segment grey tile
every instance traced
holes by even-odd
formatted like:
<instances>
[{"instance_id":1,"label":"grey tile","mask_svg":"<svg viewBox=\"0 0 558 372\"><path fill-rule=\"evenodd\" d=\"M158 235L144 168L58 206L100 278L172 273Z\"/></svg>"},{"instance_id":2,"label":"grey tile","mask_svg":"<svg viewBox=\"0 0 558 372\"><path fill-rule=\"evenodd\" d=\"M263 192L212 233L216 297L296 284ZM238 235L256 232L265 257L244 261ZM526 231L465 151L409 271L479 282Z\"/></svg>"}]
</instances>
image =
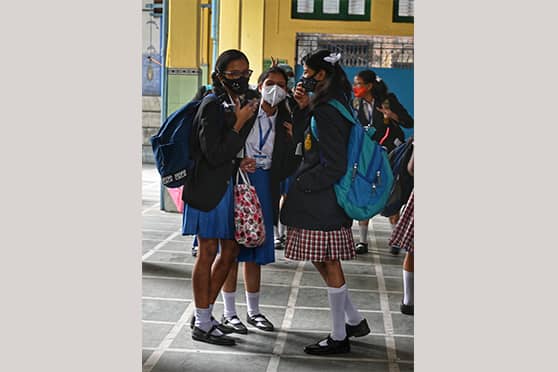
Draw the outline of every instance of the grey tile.
<instances>
[{"instance_id":1,"label":"grey tile","mask_svg":"<svg viewBox=\"0 0 558 372\"><path fill-rule=\"evenodd\" d=\"M342 266L344 274L351 274L355 275L360 274L371 275L375 275L375 269L373 264L365 262L365 264L354 264L359 261L351 260L342 261ZM304 266L304 272L313 272L317 273L317 271L311 262L307 262Z\"/></svg>"},{"instance_id":2,"label":"grey tile","mask_svg":"<svg viewBox=\"0 0 558 372\"><path fill-rule=\"evenodd\" d=\"M347 276L346 279L347 286L351 289L376 290L378 289L377 281L376 277ZM300 285L303 286L310 286L327 287L327 285L324 281L320 274L316 272L304 272L302 278Z\"/></svg>"},{"instance_id":3,"label":"grey tile","mask_svg":"<svg viewBox=\"0 0 558 372\"><path fill-rule=\"evenodd\" d=\"M172 232L154 231L142 231L142 235L143 239L159 240L163 240L167 239L171 234L172 236Z\"/></svg>"},{"instance_id":4,"label":"grey tile","mask_svg":"<svg viewBox=\"0 0 558 372\"><path fill-rule=\"evenodd\" d=\"M402 301L403 297L403 294L394 294L390 293L389 295L388 293L388 297L390 308L390 310L399 312L400 310L400 305Z\"/></svg>"},{"instance_id":5,"label":"grey tile","mask_svg":"<svg viewBox=\"0 0 558 372\"><path fill-rule=\"evenodd\" d=\"M152 261L162 262L177 263L189 263L193 264L196 258L191 255L191 250L189 253L179 252L174 253L166 252L160 252L156 251L155 253L148 258L147 262ZM159 249L166 250L166 244Z\"/></svg>"},{"instance_id":6,"label":"grey tile","mask_svg":"<svg viewBox=\"0 0 558 372\"><path fill-rule=\"evenodd\" d=\"M410 372L414 371L414 363L400 363L398 364L400 372Z\"/></svg>"},{"instance_id":7,"label":"grey tile","mask_svg":"<svg viewBox=\"0 0 558 372\"><path fill-rule=\"evenodd\" d=\"M327 289L322 289L300 288L295 306L306 307L329 307ZM372 310L381 310L381 307L378 293L357 292L349 290L351 300L357 309Z\"/></svg>"},{"instance_id":8,"label":"grey tile","mask_svg":"<svg viewBox=\"0 0 558 372\"><path fill-rule=\"evenodd\" d=\"M381 336L369 336L351 339L351 352L342 356L353 358L362 358L387 359L387 354L386 350L385 337ZM315 333L293 332L289 332L283 354L289 355L306 355L303 350L306 345L314 344L318 341L324 339L330 333L327 331L322 334Z\"/></svg>"},{"instance_id":9,"label":"grey tile","mask_svg":"<svg viewBox=\"0 0 558 372\"><path fill-rule=\"evenodd\" d=\"M401 278L384 278L387 292L388 291L396 291L403 292L403 279Z\"/></svg>"},{"instance_id":10,"label":"grey tile","mask_svg":"<svg viewBox=\"0 0 558 372\"><path fill-rule=\"evenodd\" d=\"M394 329L394 334L414 335L414 318L415 317L403 314L391 313Z\"/></svg>"},{"instance_id":11,"label":"grey tile","mask_svg":"<svg viewBox=\"0 0 558 372\"><path fill-rule=\"evenodd\" d=\"M290 270L294 271L296 270L298 265L298 261L289 260L282 258L283 253L277 253L281 251L275 251L276 256L275 258L275 262L264 266L265 267L273 268Z\"/></svg>"},{"instance_id":12,"label":"grey tile","mask_svg":"<svg viewBox=\"0 0 558 372\"><path fill-rule=\"evenodd\" d=\"M191 281L171 279L162 279L142 278L142 284L143 296L150 297L172 298L185 299L192 299L192 294Z\"/></svg>"},{"instance_id":13,"label":"grey tile","mask_svg":"<svg viewBox=\"0 0 558 372\"><path fill-rule=\"evenodd\" d=\"M289 358L281 357L278 369L278 372L304 372L309 371L332 372L346 371L357 372L389 372L388 363L376 362L357 362L353 361L329 360L325 357L317 357L307 356L304 358Z\"/></svg>"},{"instance_id":14,"label":"grey tile","mask_svg":"<svg viewBox=\"0 0 558 372\"><path fill-rule=\"evenodd\" d=\"M158 347L163 340L167 335L173 327L173 325L144 323L142 326L142 331L143 335L142 342L143 347Z\"/></svg>"},{"instance_id":15,"label":"grey tile","mask_svg":"<svg viewBox=\"0 0 558 372\"><path fill-rule=\"evenodd\" d=\"M402 265L382 265L382 271L384 276L401 277L403 276L402 272L403 268Z\"/></svg>"},{"instance_id":16,"label":"grey tile","mask_svg":"<svg viewBox=\"0 0 558 372\"><path fill-rule=\"evenodd\" d=\"M143 275L158 276L165 276L176 277L191 278L193 266L189 265L179 265L167 264L153 263L144 261L142 264L142 271Z\"/></svg>"},{"instance_id":17,"label":"grey tile","mask_svg":"<svg viewBox=\"0 0 558 372\"><path fill-rule=\"evenodd\" d=\"M168 241L162 249L170 251L185 252L191 255L191 253L193 238L192 241L180 241L172 240Z\"/></svg>"},{"instance_id":18,"label":"grey tile","mask_svg":"<svg viewBox=\"0 0 558 372\"><path fill-rule=\"evenodd\" d=\"M284 287L268 286L262 283L260 290L260 304L270 305L285 306L287 305L289 295L290 295L290 287ZM236 303L246 303L245 291L242 284L237 285L236 298ZM222 301L222 297L220 293L217 300L218 301Z\"/></svg>"},{"instance_id":19,"label":"grey tile","mask_svg":"<svg viewBox=\"0 0 558 372\"><path fill-rule=\"evenodd\" d=\"M163 321L173 322L177 322L180 318L191 301L186 302L178 301L170 301L152 300L146 299L142 301L143 314L142 317L143 320Z\"/></svg>"},{"instance_id":20,"label":"grey tile","mask_svg":"<svg viewBox=\"0 0 558 372\"><path fill-rule=\"evenodd\" d=\"M142 350L142 364L144 364L149 357L150 357L153 352L152 350Z\"/></svg>"},{"instance_id":21,"label":"grey tile","mask_svg":"<svg viewBox=\"0 0 558 372\"><path fill-rule=\"evenodd\" d=\"M328 333L331 329L330 310L309 310L295 309L293 320L291 328L299 330L319 330ZM362 315L366 318L370 328L375 333L385 333L385 330L383 321L383 317L381 313L363 313Z\"/></svg>"},{"instance_id":22,"label":"grey tile","mask_svg":"<svg viewBox=\"0 0 558 372\"><path fill-rule=\"evenodd\" d=\"M155 366L152 372L237 372L260 371L265 371L269 363L270 357L264 356L221 354L217 354L193 352L184 352L166 351ZM234 347L230 347L222 346L222 350L234 350Z\"/></svg>"},{"instance_id":23,"label":"grey tile","mask_svg":"<svg viewBox=\"0 0 558 372\"><path fill-rule=\"evenodd\" d=\"M414 361L414 338L406 337L395 337L396 349L397 357L399 360L410 361Z\"/></svg>"},{"instance_id":24,"label":"grey tile","mask_svg":"<svg viewBox=\"0 0 558 372\"><path fill-rule=\"evenodd\" d=\"M274 271L263 269L261 275L261 280L262 284L271 284L286 285L291 286L292 282L295 272L293 271L290 272ZM243 274L240 273L244 270L240 266L239 271L239 277L243 279Z\"/></svg>"}]
</instances>

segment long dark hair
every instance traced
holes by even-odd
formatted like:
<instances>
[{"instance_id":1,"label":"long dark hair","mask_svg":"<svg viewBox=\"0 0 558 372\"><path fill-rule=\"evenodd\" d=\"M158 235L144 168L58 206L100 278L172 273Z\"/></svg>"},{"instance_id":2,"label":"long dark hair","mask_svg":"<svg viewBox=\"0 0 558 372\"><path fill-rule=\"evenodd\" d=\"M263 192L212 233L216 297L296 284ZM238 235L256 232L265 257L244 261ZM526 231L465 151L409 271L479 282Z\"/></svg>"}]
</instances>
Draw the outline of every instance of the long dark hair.
<instances>
[{"instance_id":1,"label":"long dark hair","mask_svg":"<svg viewBox=\"0 0 558 372\"><path fill-rule=\"evenodd\" d=\"M387 97L389 91L387 86L383 80L379 79L374 71L370 70L361 70L357 75L365 84L372 83L372 87L371 92L372 96L380 101L384 101Z\"/></svg>"},{"instance_id":2,"label":"long dark hair","mask_svg":"<svg viewBox=\"0 0 558 372\"><path fill-rule=\"evenodd\" d=\"M343 104L348 105L352 91L352 87L344 71L338 61L332 64L323 58L330 56L331 52L325 49L320 49L309 54L302 58L302 62L317 73L323 69L326 73L326 79L318 85L310 101L310 107L313 108L319 104L324 103L334 98L340 100Z\"/></svg>"},{"instance_id":3,"label":"long dark hair","mask_svg":"<svg viewBox=\"0 0 558 372\"><path fill-rule=\"evenodd\" d=\"M219 78L219 74L226 70L229 63L233 61L242 59L248 63L249 63L247 56L239 50L233 49L229 49L220 54L216 61L214 71L211 75L211 77L213 84L213 89L217 96L226 93L226 92Z\"/></svg>"}]
</instances>

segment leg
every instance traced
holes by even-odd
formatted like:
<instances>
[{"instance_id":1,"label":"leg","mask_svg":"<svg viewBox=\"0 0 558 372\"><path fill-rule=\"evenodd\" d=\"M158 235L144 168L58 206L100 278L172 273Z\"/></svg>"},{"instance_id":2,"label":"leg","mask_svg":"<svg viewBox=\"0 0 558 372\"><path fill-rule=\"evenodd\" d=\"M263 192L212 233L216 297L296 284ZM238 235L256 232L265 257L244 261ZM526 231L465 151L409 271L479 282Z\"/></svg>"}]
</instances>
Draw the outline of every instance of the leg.
<instances>
[{"instance_id":1,"label":"leg","mask_svg":"<svg viewBox=\"0 0 558 372\"><path fill-rule=\"evenodd\" d=\"M224 311L222 319L222 326L223 326L238 334L248 334L246 326L242 323L238 317L236 307L236 292L239 262L236 262L232 264L224 284L221 292L224 304Z\"/></svg>"},{"instance_id":2,"label":"leg","mask_svg":"<svg viewBox=\"0 0 558 372\"><path fill-rule=\"evenodd\" d=\"M401 306L401 311L403 314L412 315L414 314L414 300L413 296L414 278L414 254L408 252L405 257L403 265L403 279L404 295Z\"/></svg>"},{"instance_id":3,"label":"leg","mask_svg":"<svg viewBox=\"0 0 558 372\"><path fill-rule=\"evenodd\" d=\"M359 237L360 239L355 248L357 254L361 254L368 253L368 242L367 238L369 225L369 220L362 220L364 221L359 221Z\"/></svg>"},{"instance_id":4,"label":"leg","mask_svg":"<svg viewBox=\"0 0 558 372\"><path fill-rule=\"evenodd\" d=\"M273 331L275 326L266 318L261 313L259 306L261 279L261 265L254 262L244 262L244 278L246 291L247 311L247 322L252 325L264 331Z\"/></svg>"},{"instance_id":5,"label":"leg","mask_svg":"<svg viewBox=\"0 0 558 372\"><path fill-rule=\"evenodd\" d=\"M192 286L194 294L194 300L196 308L209 309L210 299L211 267L215 259L217 251L217 239L211 239L199 238L200 251L193 268L192 275Z\"/></svg>"},{"instance_id":6,"label":"leg","mask_svg":"<svg viewBox=\"0 0 558 372\"><path fill-rule=\"evenodd\" d=\"M389 221L392 226L392 230L393 228L394 230L395 226L399 220L400 216L399 212L389 217ZM393 255L397 255L399 254L401 249L400 247L392 246L391 248L390 246L390 251Z\"/></svg>"},{"instance_id":7,"label":"leg","mask_svg":"<svg viewBox=\"0 0 558 372\"><path fill-rule=\"evenodd\" d=\"M239 252L239 247L235 240L220 240L221 248L221 252L218 258L216 259L211 271L211 283L209 295L209 299L210 305L214 303L222 287L233 264L234 264Z\"/></svg>"}]
</instances>

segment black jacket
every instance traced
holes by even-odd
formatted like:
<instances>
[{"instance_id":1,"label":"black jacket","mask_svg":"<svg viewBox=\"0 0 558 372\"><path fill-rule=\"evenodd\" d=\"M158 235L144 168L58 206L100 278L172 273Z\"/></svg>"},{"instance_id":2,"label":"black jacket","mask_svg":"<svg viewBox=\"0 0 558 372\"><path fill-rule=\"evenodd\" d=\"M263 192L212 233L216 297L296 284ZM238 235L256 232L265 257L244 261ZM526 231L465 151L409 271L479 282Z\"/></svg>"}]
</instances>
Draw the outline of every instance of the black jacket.
<instances>
[{"instance_id":1,"label":"black jacket","mask_svg":"<svg viewBox=\"0 0 558 372\"><path fill-rule=\"evenodd\" d=\"M294 117L296 127L308 127L304 133L304 150L303 161L296 173L294 183L290 188L284 205L281 211L281 222L287 226L312 230L330 231L351 226L352 221L338 204L333 186L346 173L347 148L351 125L331 104L319 104L313 111L305 110ZM319 141L312 135L309 125L310 115L315 116Z\"/></svg>"},{"instance_id":2,"label":"black jacket","mask_svg":"<svg viewBox=\"0 0 558 372\"><path fill-rule=\"evenodd\" d=\"M203 100L194 119L194 134L190 145L195 161L194 169L187 175L182 197L184 202L193 207L202 211L209 211L215 208L222 198L231 179L238 167L237 154L243 147L246 139L255 121L255 115L246 123L239 133L232 130L236 119L234 112L224 110L222 103L224 98L217 98L213 95L207 95Z\"/></svg>"},{"instance_id":3,"label":"black jacket","mask_svg":"<svg viewBox=\"0 0 558 372\"><path fill-rule=\"evenodd\" d=\"M401 105L394 93L389 93L387 97L391 111L397 114L399 118L399 123L395 123L392 119L387 125L384 122L383 114L376 109L381 106L383 102L375 98L374 103L372 119L372 126L376 127L376 132L373 137L374 140L379 141L384 137L388 128L389 128L390 132L387 138L382 144L387 148L388 152L392 150L396 147L395 143L397 138L402 144L405 140L404 137L404 133L400 127L412 128L414 125L414 121L405 108ZM353 105L357 113L358 119L362 125L366 125L370 124L366 116L364 103L362 98L360 98L355 100Z\"/></svg>"}]
</instances>

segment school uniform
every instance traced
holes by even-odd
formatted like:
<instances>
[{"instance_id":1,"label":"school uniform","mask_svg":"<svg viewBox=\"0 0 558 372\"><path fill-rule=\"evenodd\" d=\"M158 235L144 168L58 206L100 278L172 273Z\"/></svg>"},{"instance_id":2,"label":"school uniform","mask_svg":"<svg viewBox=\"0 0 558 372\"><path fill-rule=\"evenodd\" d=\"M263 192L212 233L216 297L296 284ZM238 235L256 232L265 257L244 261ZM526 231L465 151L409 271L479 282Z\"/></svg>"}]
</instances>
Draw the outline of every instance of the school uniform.
<instances>
[{"instance_id":1,"label":"school uniform","mask_svg":"<svg viewBox=\"0 0 558 372\"><path fill-rule=\"evenodd\" d=\"M290 116L280 103L278 110L272 116L268 116L260 106L255 122L247 138L244 148L244 156L256 159L256 171L252 173L247 173L251 183L254 186L262 207L266 236L264 243L256 248L246 248L241 245L238 257L238 262L254 262L260 265L264 265L275 261L273 227L277 222L278 216L281 181L295 170L299 160L295 154L295 140L289 137L283 125L285 121L291 122Z\"/></svg>"},{"instance_id":2,"label":"school uniform","mask_svg":"<svg viewBox=\"0 0 558 372\"><path fill-rule=\"evenodd\" d=\"M238 133L232 129L236 120L234 109L226 109L234 103L225 95L218 98L212 95L204 97L194 119L194 134L191 138L190 144L195 161L194 169L187 176L183 192L184 209L182 235L197 235L204 238L234 239L234 220L233 176L238 168L237 154L242 148L246 139L254 123L255 115L250 119Z\"/></svg>"},{"instance_id":3,"label":"school uniform","mask_svg":"<svg viewBox=\"0 0 558 372\"><path fill-rule=\"evenodd\" d=\"M287 239L284 257L295 260L308 260L322 262L327 260L352 259L356 256L351 229L352 221L338 204L333 186L345 174L347 158L346 153L352 123L348 121L331 105L323 103L304 115L295 116L295 126L306 127L304 134L303 158L302 163L296 173L281 212L281 222L287 226ZM314 136L308 125L311 115L315 116L319 141ZM306 122L298 123L299 119Z\"/></svg>"},{"instance_id":4,"label":"school uniform","mask_svg":"<svg viewBox=\"0 0 558 372\"><path fill-rule=\"evenodd\" d=\"M353 106L357 113L357 117L360 123L364 126L369 126L374 127L376 131L373 137L374 140L380 142L386 147L388 152L392 150L405 141L405 136L401 126L411 129L414 125L414 119L409 115L407 111L400 103L394 93L389 93L386 98L389 102L390 110L399 116L399 123L391 120L386 124L382 113L377 109L382 107L382 100L374 99L371 104L362 98L357 98L354 102Z\"/></svg>"}]
</instances>

